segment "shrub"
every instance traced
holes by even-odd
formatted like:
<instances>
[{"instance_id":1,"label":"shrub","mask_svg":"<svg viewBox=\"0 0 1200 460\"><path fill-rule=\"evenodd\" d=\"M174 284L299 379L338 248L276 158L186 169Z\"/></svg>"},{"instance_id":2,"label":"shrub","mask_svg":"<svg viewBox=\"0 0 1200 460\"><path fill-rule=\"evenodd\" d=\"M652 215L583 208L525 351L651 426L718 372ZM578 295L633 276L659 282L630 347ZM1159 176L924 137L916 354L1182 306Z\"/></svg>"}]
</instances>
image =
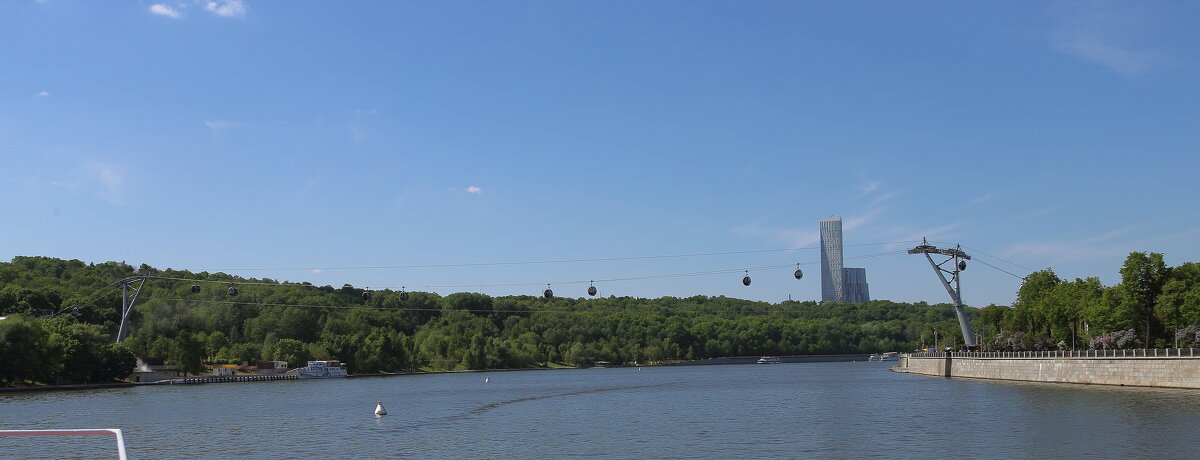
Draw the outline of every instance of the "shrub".
<instances>
[{"instance_id":1,"label":"shrub","mask_svg":"<svg viewBox=\"0 0 1200 460\"><path fill-rule=\"evenodd\" d=\"M1110 332L1097 337L1091 340L1089 344L1090 348L1095 349L1120 349L1139 348L1141 344L1134 329Z\"/></svg>"}]
</instances>

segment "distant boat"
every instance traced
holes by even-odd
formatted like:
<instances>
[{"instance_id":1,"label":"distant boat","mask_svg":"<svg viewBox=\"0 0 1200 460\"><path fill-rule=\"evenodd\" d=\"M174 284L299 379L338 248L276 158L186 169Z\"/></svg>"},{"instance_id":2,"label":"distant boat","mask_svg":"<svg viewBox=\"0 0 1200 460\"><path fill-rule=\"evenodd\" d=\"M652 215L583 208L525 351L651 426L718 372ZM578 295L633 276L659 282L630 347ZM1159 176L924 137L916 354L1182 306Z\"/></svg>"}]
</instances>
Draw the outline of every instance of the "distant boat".
<instances>
[{"instance_id":1,"label":"distant boat","mask_svg":"<svg viewBox=\"0 0 1200 460\"><path fill-rule=\"evenodd\" d=\"M336 378L346 377L347 373L345 369L339 361L308 361L308 366L303 368L295 369L301 379L313 379Z\"/></svg>"},{"instance_id":2,"label":"distant boat","mask_svg":"<svg viewBox=\"0 0 1200 460\"><path fill-rule=\"evenodd\" d=\"M757 364L782 364L783 362L780 357L774 356L763 356L756 361Z\"/></svg>"}]
</instances>

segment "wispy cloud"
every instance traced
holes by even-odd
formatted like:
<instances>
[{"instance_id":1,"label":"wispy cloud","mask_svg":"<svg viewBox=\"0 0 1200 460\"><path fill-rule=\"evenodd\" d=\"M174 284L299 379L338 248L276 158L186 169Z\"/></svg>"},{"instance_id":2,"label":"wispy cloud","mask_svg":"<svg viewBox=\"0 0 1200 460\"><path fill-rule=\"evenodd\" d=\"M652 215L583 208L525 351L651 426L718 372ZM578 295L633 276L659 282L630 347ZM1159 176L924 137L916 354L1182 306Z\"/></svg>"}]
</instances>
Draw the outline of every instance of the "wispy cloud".
<instances>
[{"instance_id":1,"label":"wispy cloud","mask_svg":"<svg viewBox=\"0 0 1200 460\"><path fill-rule=\"evenodd\" d=\"M1103 234L1077 241L1078 244L1089 244L1109 240L1129 234L1135 229L1131 226L1119 229Z\"/></svg>"},{"instance_id":2,"label":"wispy cloud","mask_svg":"<svg viewBox=\"0 0 1200 460\"><path fill-rule=\"evenodd\" d=\"M483 190L481 188L474 186L470 186L466 188L466 192L468 193L475 194L481 194Z\"/></svg>"},{"instance_id":3,"label":"wispy cloud","mask_svg":"<svg viewBox=\"0 0 1200 460\"><path fill-rule=\"evenodd\" d=\"M1144 73L1165 60L1160 52L1139 45L1139 38L1154 29L1145 24L1143 11L1136 9L1139 3L1123 4L1090 2L1061 3L1052 11L1058 20L1055 28L1050 35L1051 45L1057 51L1107 68L1122 75L1135 76Z\"/></svg>"},{"instance_id":4,"label":"wispy cloud","mask_svg":"<svg viewBox=\"0 0 1200 460\"><path fill-rule=\"evenodd\" d=\"M876 197L867 205L871 207L875 207L896 197L904 192L901 190L893 190L881 194Z\"/></svg>"},{"instance_id":5,"label":"wispy cloud","mask_svg":"<svg viewBox=\"0 0 1200 460\"><path fill-rule=\"evenodd\" d=\"M1046 267L1070 261L1109 257L1127 252L1129 244L1097 244L1111 241L1131 233L1135 227L1125 227L1089 237L1071 240L1054 242L1022 243L1014 244L1002 249L1001 254L1005 257L1039 258Z\"/></svg>"},{"instance_id":6,"label":"wispy cloud","mask_svg":"<svg viewBox=\"0 0 1200 460\"><path fill-rule=\"evenodd\" d=\"M37 96L46 97L44 96L49 96L52 94L47 91L41 91L37 93Z\"/></svg>"},{"instance_id":7,"label":"wispy cloud","mask_svg":"<svg viewBox=\"0 0 1200 460\"><path fill-rule=\"evenodd\" d=\"M994 194L989 192L989 193L982 195L972 199L964 204L957 207L956 209L966 208L975 206L991 200L994 198Z\"/></svg>"},{"instance_id":8,"label":"wispy cloud","mask_svg":"<svg viewBox=\"0 0 1200 460\"><path fill-rule=\"evenodd\" d=\"M755 224L745 224L732 229L732 233L745 237L756 238L765 237L782 242L794 248L807 247L815 244L820 241L820 236L818 231L762 226Z\"/></svg>"},{"instance_id":9,"label":"wispy cloud","mask_svg":"<svg viewBox=\"0 0 1200 460\"><path fill-rule=\"evenodd\" d=\"M875 208L864 213L843 219L842 227L844 231L853 230L871 222L875 220L884 210L880 208Z\"/></svg>"},{"instance_id":10,"label":"wispy cloud","mask_svg":"<svg viewBox=\"0 0 1200 460\"><path fill-rule=\"evenodd\" d=\"M242 124L224 120L205 120L204 122L205 126L211 130L214 136L221 136L230 129L244 126Z\"/></svg>"},{"instance_id":11,"label":"wispy cloud","mask_svg":"<svg viewBox=\"0 0 1200 460\"><path fill-rule=\"evenodd\" d=\"M1200 227L1198 227L1184 231L1142 240L1136 243L1136 246L1143 247L1153 243L1187 237L1200 233Z\"/></svg>"},{"instance_id":12,"label":"wispy cloud","mask_svg":"<svg viewBox=\"0 0 1200 460\"><path fill-rule=\"evenodd\" d=\"M218 16L230 18L240 19L245 17L247 10L246 4L240 0L217 0L215 1L208 1L205 6L208 11Z\"/></svg>"},{"instance_id":13,"label":"wispy cloud","mask_svg":"<svg viewBox=\"0 0 1200 460\"><path fill-rule=\"evenodd\" d=\"M919 241L923 238L927 238L931 240L944 240L951 239L955 236L951 231L962 226L963 222L958 221L943 225L919 230L914 230L902 228L888 233L892 235L899 235L897 239L898 243L890 244L886 246L886 250L894 250L906 245L910 242L915 241Z\"/></svg>"},{"instance_id":14,"label":"wispy cloud","mask_svg":"<svg viewBox=\"0 0 1200 460\"><path fill-rule=\"evenodd\" d=\"M159 3L151 5L148 9L152 14L163 16L175 19L183 18L182 10L174 8L167 5Z\"/></svg>"},{"instance_id":15,"label":"wispy cloud","mask_svg":"<svg viewBox=\"0 0 1200 460\"><path fill-rule=\"evenodd\" d=\"M116 165L100 163L93 163L88 169L88 173L98 186L97 191L98 196L113 205L124 205L125 185L126 173Z\"/></svg>"},{"instance_id":16,"label":"wispy cloud","mask_svg":"<svg viewBox=\"0 0 1200 460\"><path fill-rule=\"evenodd\" d=\"M860 196L863 196L869 194L875 190L879 189L880 185L878 182L873 181L865 183L861 186L860 191Z\"/></svg>"}]
</instances>

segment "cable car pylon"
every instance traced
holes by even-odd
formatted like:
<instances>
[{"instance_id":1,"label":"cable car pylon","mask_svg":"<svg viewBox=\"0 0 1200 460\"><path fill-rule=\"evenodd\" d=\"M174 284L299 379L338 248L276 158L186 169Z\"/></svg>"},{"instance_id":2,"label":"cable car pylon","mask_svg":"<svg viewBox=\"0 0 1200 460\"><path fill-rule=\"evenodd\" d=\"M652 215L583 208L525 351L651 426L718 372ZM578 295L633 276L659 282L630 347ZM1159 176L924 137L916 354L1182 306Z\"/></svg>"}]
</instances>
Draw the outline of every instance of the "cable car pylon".
<instances>
[{"instance_id":1,"label":"cable car pylon","mask_svg":"<svg viewBox=\"0 0 1200 460\"><path fill-rule=\"evenodd\" d=\"M137 302L139 295L147 279L145 276L135 276L119 280L113 284L120 283L122 291L122 298L121 319L115 343L120 343L125 334L129 315L133 309L134 304ZM132 299L127 292L133 285L134 281L138 282L137 287L133 289Z\"/></svg>"},{"instance_id":2,"label":"cable car pylon","mask_svg":"<svg viewBox=\"0 0 1200 460\"><path fill-rule=\"evenodd\" d=\"M941 249L929 244L927 240L923 238L922 244L908 250L908 254L924 254L945 288L952 299L958 321L962 331L964 342L967 348L972 350L976 349L977 345L974 333L969 324L961 299L961 291L959 275L966 267L966 260L971 260L970 256L962 250L959 245L952 249ZM929 254L937 254L949 257L940 263L936 263ZM948 262L952 262L950 271L942 267ZM947 280L945 274L950 274L951 278Z\"/></svg>"}]
</instances>

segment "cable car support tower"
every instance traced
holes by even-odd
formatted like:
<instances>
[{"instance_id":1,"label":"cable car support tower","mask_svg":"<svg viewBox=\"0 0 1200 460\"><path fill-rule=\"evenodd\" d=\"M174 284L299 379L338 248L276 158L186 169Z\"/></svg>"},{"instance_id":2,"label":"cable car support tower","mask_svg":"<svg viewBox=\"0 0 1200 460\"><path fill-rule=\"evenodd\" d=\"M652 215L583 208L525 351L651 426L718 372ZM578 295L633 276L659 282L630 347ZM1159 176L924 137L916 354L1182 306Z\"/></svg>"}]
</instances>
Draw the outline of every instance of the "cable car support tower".
<instances>
[{"instance_id":1,"label":"cable car support tower","mask_svg":"<svg viewBox=\"0 0 1200 460\"><path fill-rule=\"evenodd\" d=\"M975 335L969 324L961 299L961 292L959 275L966 267L966 260L971 260L970 256L960 249L958 245L952 249L941 249L929 244L927 240L923 239L923 243L908 251L909 254L924 254L950 296L953 302L958 321L962 331L964 343L968 349L974 350L977 346ZM939 263L934 261L930 254L947 255L947 259ZM948 262L952 262L949 270L943 267ZM945 274L950 274L950 280L946 278Z\"/></svg>"},{"instance_id":2,"label":"cable car support tower","mask_svg":"<svg viewBox=\"0 0 1200 460\"><path fill-rule=\"evenodd\" d=\"M122 296L121 321L115 342L120 343L126 333L128 318L148 277L146 276L134 276L119 280L112 284L121 284ZM138 283L136 288L133 288L133 293L131 298L128 292L131 287L133 287L134 282Z\"/></svg>"}]
</instances>

